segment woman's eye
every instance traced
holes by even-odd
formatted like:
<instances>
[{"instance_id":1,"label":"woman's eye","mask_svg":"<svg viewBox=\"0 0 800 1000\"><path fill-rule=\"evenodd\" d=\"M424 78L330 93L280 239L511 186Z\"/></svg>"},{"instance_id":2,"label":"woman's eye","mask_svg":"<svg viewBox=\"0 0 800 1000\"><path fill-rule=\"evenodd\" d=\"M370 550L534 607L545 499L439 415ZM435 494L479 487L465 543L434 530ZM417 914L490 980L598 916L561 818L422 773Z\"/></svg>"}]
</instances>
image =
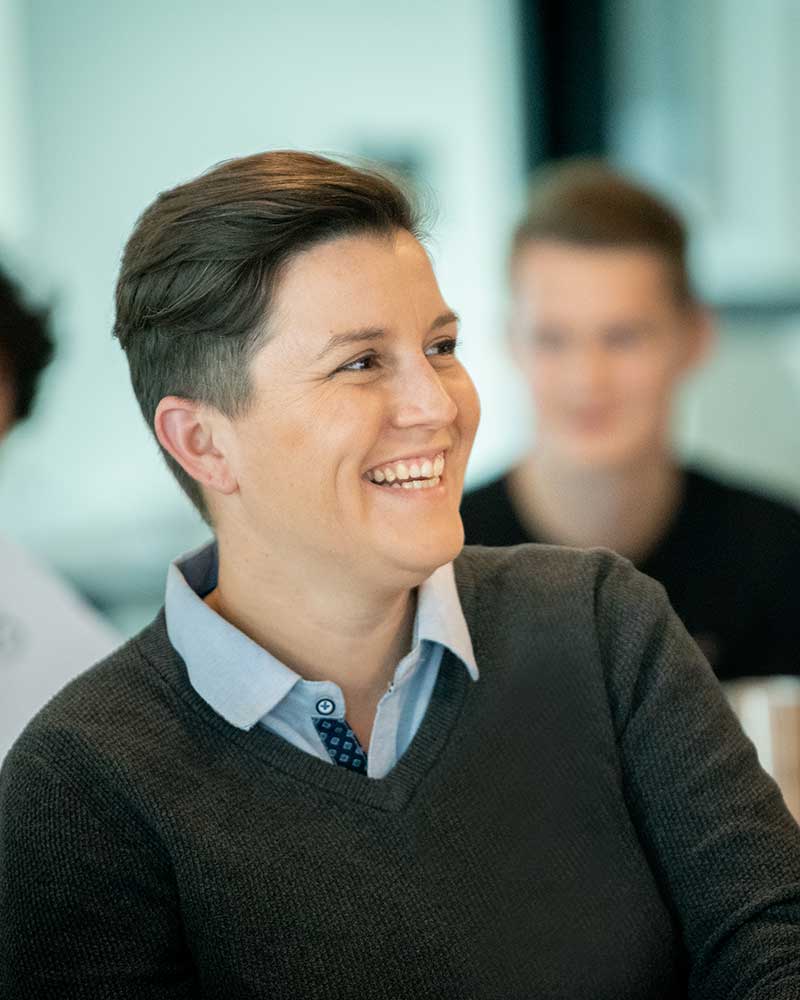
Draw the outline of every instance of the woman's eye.
<instances>
[{"instance_id":1,"label":"woman's eye","mask_svg":"<svg viewBox=\"0 0 800 1000\"><path fill-rule=\"evenodd\" d=\"M371 353L360 357L337 368L332 374L337 374L341 372L368 372L373 371L381 367L381 360L378 355ZM426 349L425 353L427 357L452 356L455 352L458 343L456 338L448 338L437 342Z\"/></svg>"},{"instance_id":2,"label":"woman's eye","mask_svg":"<svg viewBox=\"0 0 800 1000\"><path fill-rule=\"evenodd\" d=\"M426 350L426 356L450 355L454 354L458 345L458 340L455 338L448 338L444 340L439 341Z\"/></svg>"},{"instance_id":3,"label":"woman's eye","mask_svg":"<svg viewBox=\"0 0 800 1000\"><path fill-rule=\"evenodd\" d=\"M375 355L370 354L361 357L340 367L336 372L343 371L358 372L371 370L375 366L377 359Z\"/></svg>"}]
</instances>

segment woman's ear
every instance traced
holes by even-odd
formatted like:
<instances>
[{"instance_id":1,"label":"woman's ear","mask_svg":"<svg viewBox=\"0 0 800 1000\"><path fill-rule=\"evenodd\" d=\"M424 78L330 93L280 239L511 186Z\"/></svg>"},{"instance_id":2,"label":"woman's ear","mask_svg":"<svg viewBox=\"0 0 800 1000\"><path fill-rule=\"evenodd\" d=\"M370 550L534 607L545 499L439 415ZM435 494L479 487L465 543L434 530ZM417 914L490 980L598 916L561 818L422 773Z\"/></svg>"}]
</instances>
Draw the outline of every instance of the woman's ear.
<instances>
[{"instance_id":1,"label":"woman's ear","mask_svg":"<svg viewBox=\"0 0 800 1000\"><path fill-rule=\"evenodd\" d=\"M232 470L225 444L228 438L225 431L229 421L221 412L206 404L175 396L161 398L154 417L154 429L159 443L186 472L204 488L228 495L236 491L238 484Z\"/></svg>"}]
</instances>

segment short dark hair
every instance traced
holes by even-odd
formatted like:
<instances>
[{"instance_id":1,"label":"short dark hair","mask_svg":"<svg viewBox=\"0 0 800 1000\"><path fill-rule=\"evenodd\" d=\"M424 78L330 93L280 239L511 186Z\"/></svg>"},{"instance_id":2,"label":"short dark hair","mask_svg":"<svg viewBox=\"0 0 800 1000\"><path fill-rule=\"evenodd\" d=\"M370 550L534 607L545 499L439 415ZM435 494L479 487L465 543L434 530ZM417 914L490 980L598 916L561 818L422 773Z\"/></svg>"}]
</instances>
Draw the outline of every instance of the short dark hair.
<instances>
[{"instance_id":1,"label":"short dark hair","mask_svg":"<svg viewBox=\"0 0 800 1000\"><path fill-rule=\"evenodd\" d=\"M527 209L514 232L512 242L512 263L527 243L550 239L587 246L649 249L661 255L669 269L675 295L680 303L689 303L694 297L687 262L687 231L681 217L668 203L646 187L637 183L601 160L585 158L562 161L545 168L532 180Z\"/></svg>"},{"instance_id":2,"label":"short dark hair","mask_svg":"<svg viewBox=\"0 0 800 1000\"><path fill-rule=\"evenodd\" d=\"M317 155L294 151L273 151L223 162L195 179L162 193L139 219L125 249L117 285L114 333L127 354L134 392L151 431L158 402L168 394L209 403L231 417L243 414L251 400L250 360L264 342L268 309L284 267L301 251L334 238L362 233L390 236L401 229L421 237L421 220L409 195L399 183L373 167L355 166ZM200 485L162 448L168 464L186 494L208 522L210 516Z\"/></svg>"},{"instance_id":3,"label":"short dark hair","mask_svg":"<svg viewBox=\"0 0 800 1000\"><path fill-rule=\"evenodd\" d=\"M14 397L13 420L17 422L29 416L32 408L40 376L53 356L54 344L49 331L49 315L47 310L35 308L25 302L21 292L8 276L0 270L0 369L7 370Z\"/></svg>"}]
</instances>

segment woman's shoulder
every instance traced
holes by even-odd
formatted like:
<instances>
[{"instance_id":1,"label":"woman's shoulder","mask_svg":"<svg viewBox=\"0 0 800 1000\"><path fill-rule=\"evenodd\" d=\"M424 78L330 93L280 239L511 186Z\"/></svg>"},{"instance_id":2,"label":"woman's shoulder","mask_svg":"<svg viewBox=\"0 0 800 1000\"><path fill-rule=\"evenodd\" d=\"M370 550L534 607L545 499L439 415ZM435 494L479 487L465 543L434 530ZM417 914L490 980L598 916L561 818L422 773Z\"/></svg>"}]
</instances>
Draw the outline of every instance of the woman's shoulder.
<instances>
[{"instance_id":1,"label":"woman's shoulder","mask_svg":"<svg viewBox=\"0 0 800 1000\"><path fill-rule=\"evenodd\" d=\"M529 636L547 634L561 641L579 642L591 649L616 644L621 635L630 636L646 633L655 621L671 611L663 586L637 570L630 561L605 548L581 549L534 543L504 548L466 546L455 563L456 580L467 621L491 622L493 628L522 632Z\"/></svg>"},{"instance_id":2,"label":"woman's shoulder","mask_svg":"<svg viewBox=\"0 0 800 1000\"><path fill-rule=\"evenodd\" d=\"M614 631L623 622L647 621L658 615L666 599L662 586L641 573L626 559L607 549L579 549L534 543L510 547L496 548L466 546L455 563L456 582L467 622L490 622L497 628L531 633L544 631L570 641L580 640L593 645L599 632Z\"/></svg>"},{"instance_id":3,"label":"woman's shoulder","mask_svg":"<svg viewBox=\"0 0 800 1000\"><path fill-rule=\"evenodd\" d=\"M466 587L513 589L524 588L525 592L535 596L560 592L574 593L587 585L592 591L610 582L612 589L618 581L633 581L633 586L648 588L652 584L660 590L659 585L636 570L630 561L608 549L600 548L577 549L565 546L536 543L527 543L509 547L465 546L455 562L457 580Z\"/></svg>"}]
</instances>

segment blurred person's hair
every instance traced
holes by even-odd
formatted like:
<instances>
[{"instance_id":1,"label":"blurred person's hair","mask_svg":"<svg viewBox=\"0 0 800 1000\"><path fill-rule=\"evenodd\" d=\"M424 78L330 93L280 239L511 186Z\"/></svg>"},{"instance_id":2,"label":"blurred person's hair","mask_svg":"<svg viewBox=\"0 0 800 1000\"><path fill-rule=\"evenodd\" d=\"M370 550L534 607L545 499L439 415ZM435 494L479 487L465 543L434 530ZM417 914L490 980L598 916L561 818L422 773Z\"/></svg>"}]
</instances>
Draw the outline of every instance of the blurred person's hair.
<instances>
[{"instance_id":1,"label":"blurred person's hair","mask_svg":"<svg viewBox=\"0 0 800 1000\"><path fill-rule=\"evenodd\" d=\"M532 242L551 240L588 247L650 250L661 256L668 268L673 291L679 303L686 304L695 300L687 262L687 232L683 220L670 205L648 188L637 183L599 159L579 158L551 164L533 177L530 187L526 212L514 230L511 251L512 266L522 249Z\"/></svg>"},{"instance_id":2,"label":"blurred person's hair","mask_svg":"<svg viewBox=\"0 0 800 1000\"><path fill-rule=\"evenodd\" d=\"M34 308L25 301L21 292L9 276L0 269L0 378L8 384L13 394L12 422L17 423L30 415L41 374L53 357L54 345L49 329L49 317L46 310Z\"/></svg>"},{"instance_id":3,"label":"blurred person's hair","mask_svg":"<svg viewBox=\"0 0 800 1000\"><path fill-rule=\"evenodd\" d=\"M154 432L154 416L161 398L173 395L212 405L231 418L243 415L252 401L249 363L268 337L269 308L281 275L289 262L302 251L335 238L360 234L390 236L401 229L421 238L422 222L411 198L398 181L371 167L353 166L317 155L290 151L274 151L224 162L197 178L160 194L140 217L124 251L117 287L114 333L127 354L133 388L146 422ZM207 522L211 518L200 485L162 448L162 454L186 494Z\"/></svg>"}]
</instances>

